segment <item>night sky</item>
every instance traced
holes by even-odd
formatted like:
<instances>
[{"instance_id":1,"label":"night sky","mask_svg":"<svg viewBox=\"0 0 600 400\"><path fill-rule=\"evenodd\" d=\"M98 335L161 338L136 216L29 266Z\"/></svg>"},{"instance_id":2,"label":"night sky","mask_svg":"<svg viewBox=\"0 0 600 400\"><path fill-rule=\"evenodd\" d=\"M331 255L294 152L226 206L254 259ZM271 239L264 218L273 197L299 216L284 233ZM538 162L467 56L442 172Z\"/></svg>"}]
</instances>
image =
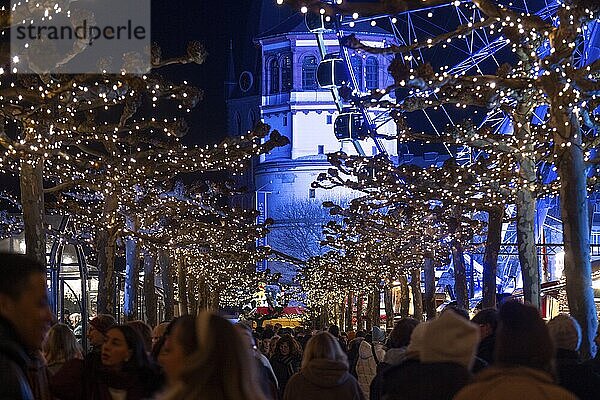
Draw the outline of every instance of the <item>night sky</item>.
<instances>
[{"instance_id":1,"label":"night sky","mask_svg":"<svg viewBox=\"0 0 600 400\"><path fill-rule=\"evenodd\" d=\"M204 43L209 55L204 65L193 65L175 66L165 69L167 78L175 82L185 80L204 91L204 98L195 109L188 121L191 129L184 141L190 144L202 144L216 142L226 134L226 112L223 92L229 39L239 32L231 31L231 21L240 18L247 2L243 0L210 1L202 0L176 0L171 2L152 0L152 39L162 46L163 57L178 56L185 53L186 46L189 41L196 40ZM239 3L234 7L230 7L234 3Z\"/></svg>"}]
</instances>

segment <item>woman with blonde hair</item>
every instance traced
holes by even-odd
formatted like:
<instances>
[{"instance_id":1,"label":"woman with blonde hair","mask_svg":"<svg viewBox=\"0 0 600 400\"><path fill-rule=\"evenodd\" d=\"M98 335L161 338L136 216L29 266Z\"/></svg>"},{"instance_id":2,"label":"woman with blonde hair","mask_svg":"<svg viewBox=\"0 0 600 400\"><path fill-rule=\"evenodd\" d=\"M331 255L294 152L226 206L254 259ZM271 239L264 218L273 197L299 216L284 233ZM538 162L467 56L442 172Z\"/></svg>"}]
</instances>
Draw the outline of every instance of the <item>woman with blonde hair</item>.
<instances>
[{"instance_id":1,"label":"woman with blonde hair","mask_svg":"<svg viewBox=\"0 0 600 400\"><path fill-rule=\"evenodd\" d=\"M83 354L82 349L77 340L74 334L66 324L58 323L53 326L49 331L43 344L43 354L47 364L48 372L52 375L59 371L66 362L73 359L83 359Z\"/></svg>"},{"instance_id":2,"label":"woman with blonde hair","mask_svg":"<svg viewBox=\"0 0 600 400\"><path fill-rule=\"evenodd\" d=\"M347 357L341 348L337 339L328 332L320 332L311 338L306 345L300 371L292 376L287 384L283 400L302 400L306 399L317 400L342 399L355 400L364 400L364 396L355 377L350 374Z\"/></svg>"},{"instance_id":3,"label":"woman with blonde hair","mask_svg":"<svg viewBox=\"0 0 600 400\"><path fill-rule=\"evenodd\" d=\"M265 400L265 396L262 391L258 382L256 361L252 357L251 352L244 340L229 321L209 312L202 312L195 319L196 348L184 358L185 367L177 373L176 381L162 398L172 400ZM181 333L177 323L168 339L169 343L167 347L173 351L175 347L180 346L178 337Z\"/></svg>"}]
</instances>

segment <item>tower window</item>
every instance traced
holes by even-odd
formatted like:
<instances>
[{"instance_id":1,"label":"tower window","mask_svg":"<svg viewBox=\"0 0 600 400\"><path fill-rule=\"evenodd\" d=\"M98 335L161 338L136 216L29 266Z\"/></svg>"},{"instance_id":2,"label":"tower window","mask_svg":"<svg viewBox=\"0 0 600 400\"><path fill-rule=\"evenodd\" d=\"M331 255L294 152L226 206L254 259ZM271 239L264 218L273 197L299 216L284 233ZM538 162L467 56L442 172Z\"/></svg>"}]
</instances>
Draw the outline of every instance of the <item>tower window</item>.
<instances>
[{"instance_id":1,"label":"tower window","mask_svg":"<svg viewBox=\"0 0 600 400\"><path fill-rule=\"evenodd\" d=\"M311 55L303 57L302 68L302 90L316 90L318 87L316 78L317 62L317 57Z\"/></svg>"},{"instance_id":2,"label":"tower window","mask_svg":"<svg viewBox=\"0 0 600 400\"><path fill-rule=\"evenodd\" d=\"M272 59L269 64L269 89L268 94L274 94L279 92L279 63L277 59Z\"/></svg>"},{"instance_id":3,"label":"tower window","mask_svg":"<svg viewBox=\"0 0 600 400\"><path fill-rule=\"evenodd\" d=\"M291 55L286 55L282 58L281 67L281 92L288 92L292 90L293 86L293 78L292 59Z\"/></svg>"},{"instance_id":4,"label":"tower window","mask_svg":"<svg viewBox=\"0 0 600 400\"><path fill-rule=\"evenodd\" d=\"M318 153L319 155L324 154L324 145L318 145Z\"/></svg>"},{"instance_id":5,"label":"tower window","mask_svg":"<svg viewBox=\"0 0 600 400\"><path fill-rule=\"evenodd\" d=\"M316 190L314 189L309 189L309 198L313 199L316 198Z\"/></svg>"},{"instance_id":6,"label":"tower window","mask_svg":"<svg viewBox=\"0 0 600 400\"><path fill-rule=\"evenodd\" d=\"M326 123L328 124L332 124L333 119L332 116L333 115L327 115L326 118Z\"/></svg>"},{"instance_id":7,"label":"tower window","mask_svg":"<svg viewBox=\"0 0 600 400\"><path fill-rule=\"evenodd\" d=\"M377 89L379 85L378 78L378 62L376 58L372 56L367 58L366 63L365 73L366 77L366 90L372 90Z\"/></svg>"},{"instance_id":8,"label":"tower window","mask_svg":"<svg viewBox=\"0 0 600 400\"><path fill-rule=\"evenodd\" d=\"M287 115L283 117L283 126L287 126L288 124L288 119Z\"/></svg>"}]
</instances>

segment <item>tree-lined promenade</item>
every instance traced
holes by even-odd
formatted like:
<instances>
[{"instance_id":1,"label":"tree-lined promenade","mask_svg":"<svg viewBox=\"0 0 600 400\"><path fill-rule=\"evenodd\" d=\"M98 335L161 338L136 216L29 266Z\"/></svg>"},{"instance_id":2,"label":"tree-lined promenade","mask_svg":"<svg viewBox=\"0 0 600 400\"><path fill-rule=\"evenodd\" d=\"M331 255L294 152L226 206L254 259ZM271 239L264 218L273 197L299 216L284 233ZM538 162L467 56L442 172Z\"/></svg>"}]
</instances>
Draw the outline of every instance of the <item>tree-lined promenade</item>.
<instances>
[{"instance_id":1,"label":"tree-lined promenade","mask_svg":"<svg viewBox=\"0 0 600 400\"><path fill-rule=\"evenodd\" d=\"M280 235L274 239L304 251L297 281L310 317L324 325L342 320L349 331L364 318L368 327L380 325L379 304L383 297L390 329L394 317L390 289L397 282L402 289L402 309L406 311L410 283L416 319L435 319L435 266L453 264L454 290L459 307L470 308L464 254L471 251L475 237L485 237L483 305L495 307L497 266L506 206L515 204L518 252L525 300L539 308L541 280L534 221L537 198L548 195L559 196L565 256L565 274L569 310L583 331L581 352L586 358L594 354L597 322L591 278L588 190L594 190L598 118L600 61L581 57L581 47L589 37L582 34L596 26L600 6L593 1L574 0L557 5L557 24L513 7L486 0L475 0L465 5L482 18L468 21L445 34L408 44L374 48L350 35L341 41L348 50L395 56L389 70L393 84L362 97L350 95L349 103L389 109L397 125L398 141L468 146L481 155L467 164L451 159L441 165L424 168L408 164L396 165L386 157L364 157L337 153L327 156L333 167L313 184L315 189L349 188L358 196L347 204L324 203L331 217L324 225L322 235L306 228L300 243ZM278 277L256 272L256 265L270 254L256 242L267 234L269 221L256 223L257 211L240 209L234 199L248 188L239 187L235 175L250 173L253 159L287 143L287 139L260 122L248 135L227 138L211 146L184 146L180 140L188 130L185 119L202 98L202 91L182 82L168 82L164 77L164 67L203 62L208 56L200 43L192 42L181 57L163 58L159 45L152 47L152 71L147 74L27 74L6 70L0 76L2 170L19 178L20 194L12 203L19 206L23 219L4 218L5 236L24 230L27 255L45 265L47 243L51 237L44 220L48 214L71 215L79 229L78 238L92 256L99 275L97 313L123 313L127 319L137 319L140 269L148 279L145 307L153 307L152 275L162 275L167 317L172 317L176 297L181 314L239 304L254 294L260 282L278 283ZM432 49L486 28L505 38L512 52L496 70L454 74L426 63L416 66L404 62L406 57L424 49ZM287 6L335 19L390 15L448 3L444 1L323 2L316 0L285 0ZM490 110L503 112L511 128L503 133L475 122L474 114L437 135L419 131L410 124L410 113L449 105L484 114ZM115 259L122 254L126 257L124 310L116 309ZM539 167L555 168L559 176L549 182ZM7 30L13 24L8 13L3 11L0 28ZM268 308L280 315L286 304L273 304ZM43 9L29 11L33 19L43 17ZM397 102L385 96L397 92ZM355 308L359 322L351 319Z\"/></svg>"}]
</instances>

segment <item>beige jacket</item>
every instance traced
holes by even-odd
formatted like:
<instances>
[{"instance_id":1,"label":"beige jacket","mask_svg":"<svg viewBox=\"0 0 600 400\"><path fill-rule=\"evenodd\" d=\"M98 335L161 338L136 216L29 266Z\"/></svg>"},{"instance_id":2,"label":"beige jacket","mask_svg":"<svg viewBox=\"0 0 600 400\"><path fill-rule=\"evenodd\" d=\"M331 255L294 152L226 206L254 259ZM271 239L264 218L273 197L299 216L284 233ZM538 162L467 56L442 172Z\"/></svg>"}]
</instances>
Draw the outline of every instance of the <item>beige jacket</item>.
<instances>
[{"instance_id":1,"label":"beige jacket","mask_svg":"<svg viewBox=\"0 0 600 400\"><path fill-rule=\"evenodd\" d=\"M466 386L455 395L454 400L502 400L511 399L534 400L577 400L576 396L570 392L553 383L551 375L545 372L531 368L525 367L489 367L477 375L472 383Z\"/></svg>"}]
</instances>

